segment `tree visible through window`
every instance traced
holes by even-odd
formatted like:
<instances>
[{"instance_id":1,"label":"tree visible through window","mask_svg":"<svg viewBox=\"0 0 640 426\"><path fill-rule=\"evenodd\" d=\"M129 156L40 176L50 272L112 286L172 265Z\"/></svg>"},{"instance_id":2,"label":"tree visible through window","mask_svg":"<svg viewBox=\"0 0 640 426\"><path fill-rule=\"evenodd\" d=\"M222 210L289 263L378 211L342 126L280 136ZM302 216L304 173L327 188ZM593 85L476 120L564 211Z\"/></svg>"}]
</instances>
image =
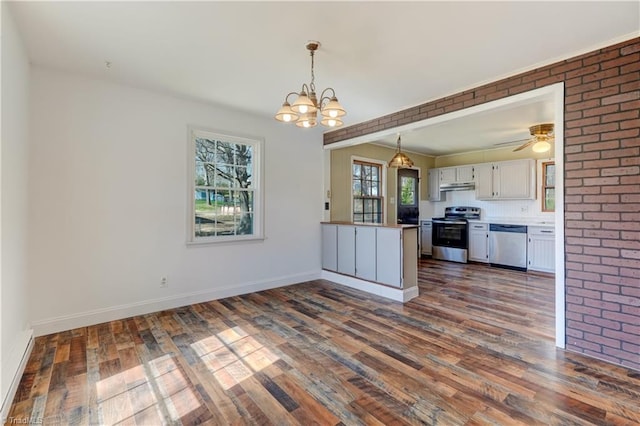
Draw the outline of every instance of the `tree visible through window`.
<instances>
[{"instance_id":1,"label":"tree visible through window","mask_svg":"<svg viewBox=\"0 0 640 426\"><path fill-rule=\"evenodd\" d=\"M194 193L192 217L193 225L192 241L207 241L237 239L260 236L260 227L257 218L257 208L259 204L258 169L259 141L200 131L192 131L194 154Z\"/></svg>"},{"instance_id":2,"label":"tree visible through window","mask_svg":"<svg viewBox=\"0 0 640 426\"><path fill-rule=\"evenodd\" d=\"M381 223L383 215L382 202L382 172L381 165L377 164L354 160L352 167L352 183L353 205L353 222Z\"/></svg>"},{"instance_id":3,"label":"tree visible through window","mask_svg":"<svg viewBox=\"0 0 640 426\"><path fill-rule=\"evenodd\" d=\"M555 212L555 162L542 162L542 211L545 212Z\"/></svg>"}]
</instances>

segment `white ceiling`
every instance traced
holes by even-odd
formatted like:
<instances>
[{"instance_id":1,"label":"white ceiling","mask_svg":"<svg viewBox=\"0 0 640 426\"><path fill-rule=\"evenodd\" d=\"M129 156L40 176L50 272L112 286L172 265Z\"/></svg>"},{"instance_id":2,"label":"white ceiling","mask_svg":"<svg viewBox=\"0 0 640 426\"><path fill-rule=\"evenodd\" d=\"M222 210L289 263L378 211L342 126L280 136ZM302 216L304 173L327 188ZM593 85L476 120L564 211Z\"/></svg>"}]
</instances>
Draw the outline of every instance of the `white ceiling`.
<instances>
[{"instance_id":1,"label":"white ceiling","mask_svg":"<svg viewBox=\"0 0 640 426\"><path fill-rule=\"evenodd\" d=\"M235 108L260 115L273 116L289 91L296 91L310 80L310 60L305 45L308 40L318 40L323 44L315 56L316 88L333 87L346 110L345 125L355 124L468 89L478 85L640 35L640 1L505 2L393 2L268 2L127 2L88 2L24 1L10 4L33 65L78 73ZM417 145L411 149L437 155L527 137L529 125L549 120L550 105L543 103L520 106L521 110L505 110L428 127L414 138L431 140L429 151ZM407 148L415 136L406 135ZM380 139L395 142L394 135Z\"/></svg>"}]
</instances>

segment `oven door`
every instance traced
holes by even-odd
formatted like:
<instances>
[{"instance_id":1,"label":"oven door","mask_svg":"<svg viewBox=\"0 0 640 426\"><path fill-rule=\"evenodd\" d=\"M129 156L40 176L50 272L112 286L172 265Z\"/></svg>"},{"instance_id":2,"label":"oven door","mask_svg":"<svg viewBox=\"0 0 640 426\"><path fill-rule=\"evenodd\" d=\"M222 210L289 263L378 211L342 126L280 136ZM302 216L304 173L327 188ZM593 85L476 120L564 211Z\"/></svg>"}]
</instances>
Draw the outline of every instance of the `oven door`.
<instances>
[{"instance_id":1,"label":"oven door","mask_svg":"<svg viewBox=\"0 0 640 426\"><path fill-rule=\"evenodd\" d=\"M467 249L468 247L467 223L464 221L433 220L432 240L433 246L450 247L454 248Z\"/></svg>"}]
</instances>

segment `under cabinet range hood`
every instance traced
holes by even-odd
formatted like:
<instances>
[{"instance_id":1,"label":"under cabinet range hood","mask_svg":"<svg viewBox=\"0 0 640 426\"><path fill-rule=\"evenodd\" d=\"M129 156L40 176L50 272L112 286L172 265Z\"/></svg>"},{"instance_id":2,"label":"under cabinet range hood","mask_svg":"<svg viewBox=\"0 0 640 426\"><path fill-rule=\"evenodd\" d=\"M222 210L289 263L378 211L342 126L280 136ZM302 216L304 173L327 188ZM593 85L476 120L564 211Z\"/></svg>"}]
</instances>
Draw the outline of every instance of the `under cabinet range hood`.
<instances>
[{"instance_id":1,"label":"under cabinet range hood","mask_svg":"<svg viewBox=\"0 0 640 426\"><path fill-rule=\"evenodd\" d=\"M471 190L475 190L475 184L472 180L471 182L457 182L443 183L439 186L440 191L454 191Z\"/></svg>"}]
</instances>

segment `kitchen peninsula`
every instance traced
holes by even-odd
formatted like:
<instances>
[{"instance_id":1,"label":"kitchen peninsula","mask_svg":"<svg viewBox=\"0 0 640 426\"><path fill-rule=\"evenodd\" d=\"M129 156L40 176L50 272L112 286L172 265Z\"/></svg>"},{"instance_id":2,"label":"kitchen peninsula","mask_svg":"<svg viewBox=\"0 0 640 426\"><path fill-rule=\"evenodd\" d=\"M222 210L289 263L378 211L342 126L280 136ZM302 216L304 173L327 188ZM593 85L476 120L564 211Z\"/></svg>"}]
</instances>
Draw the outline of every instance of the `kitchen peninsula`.
<instances>
[{"instance_id":1,"label":"kitchen peninsula","mask_svg":"<svg viewBox=\"0 0 640 426\"><path fill-rule=\"evenodd\" d=\"M337 283L401 302L407 302L418 295L417 276L418 241L418 225L392 225L335 221L321 223L322 231L322 277Z\"/></svg>"}]
</instances>

